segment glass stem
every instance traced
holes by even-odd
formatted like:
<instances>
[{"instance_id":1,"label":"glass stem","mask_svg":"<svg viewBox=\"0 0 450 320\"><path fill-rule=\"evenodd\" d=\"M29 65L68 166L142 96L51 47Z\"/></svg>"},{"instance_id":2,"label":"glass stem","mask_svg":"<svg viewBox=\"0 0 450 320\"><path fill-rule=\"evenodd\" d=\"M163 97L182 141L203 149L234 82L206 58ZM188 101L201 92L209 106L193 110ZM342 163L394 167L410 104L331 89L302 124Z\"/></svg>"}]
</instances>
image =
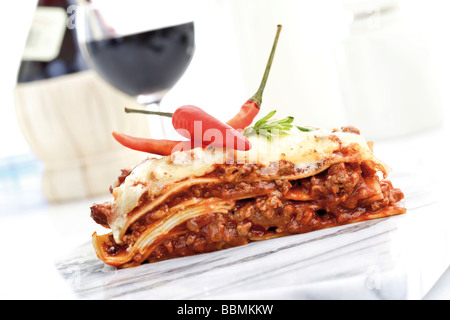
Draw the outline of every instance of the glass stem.
<instances>
[{"instance_id":1,"label":"glass stem","mask_svg":"<svg viewBox=\"0 0 450 320\"><path fill-rule=\"evenodd\" d=\"M161 130L162 137L165 139L168 137L166 125L165 121L166 117L161 116L156 118L160 118L159 119ZM161 107L160 102L156 102L152 103L147 106L150 110L154 110L161 113ZM149 129L152 130L152 128Z\"/></svg>"}]
</instances>

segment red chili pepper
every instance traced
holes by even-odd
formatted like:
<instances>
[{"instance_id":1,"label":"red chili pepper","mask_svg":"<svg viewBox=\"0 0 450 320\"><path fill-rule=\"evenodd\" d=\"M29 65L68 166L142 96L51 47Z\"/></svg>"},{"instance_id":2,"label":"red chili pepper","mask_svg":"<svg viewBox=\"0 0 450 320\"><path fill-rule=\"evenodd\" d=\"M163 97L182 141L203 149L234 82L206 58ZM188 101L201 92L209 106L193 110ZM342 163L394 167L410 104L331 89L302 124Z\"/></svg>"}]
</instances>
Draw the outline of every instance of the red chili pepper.
<instances>
[{"instance_id":1,"label":"red chili pepper","mask_svg":"<svg viewBox=\"0 0 450 320\"><path fill-rule=\"evenodd\" d=\"M116 141L126 147L134 150L139 151L165 156L171 155L174 151L190 150L192 146L191 141L182 141L162 140L145 138L133 137L122 133L114 132L112 134Z\"/></svg>"},{"instance_id":2,"label":"red chili pepper","mask_svg":"<svg viewBox=\"0 0 450 320\"><path fill-rule=\"evenodd\" d=\"M226 148L238 150L249 150L251 145L244 135L210 115L198 107L188 105L180 107L176 110L172 117L172 122L174 127L178 133L191 141L180 141L153 139L133 137L122 133L112 132L114 139L124 146L134 150L165 156L169 155L176 151L189 150L196 147L200 147L204 148L211 147Z\"/></svg>"},{"instance_id":3,"label":"red chili pepper","mask_svg":"<svg viewBox=\"0 0 450 320\"><path fill-rule=\"evenodd\" d=\"M251 149L251 144L244 135L233 128L210 115L200 108L192 105L185 105L177 109L172 116L172 125L177 132L184 137L189 139L194 142L194 145L207 145L212 147L225 148L245 151Z\"/></svg>"},{"instance_id":4,"label":"red chili pepper","mask_svg":"<svg viewBox=\"0 0 450 320\"><path fill-rule=\"evenodd\" d=\"M265 71L264 75L259 88L255 95L251 98L242 106L240 110L232 119L226 123L237 130L243 130L252 124L254 119L260 111L260 107L262 103L262 98L263 92L265 88L275 53L279 37L282 27L281 25L278 25L276 34L272 49Z\"/></svg>"},{"instance_id":5,"label":"red chili pepper","mask_svg":"<svg viewBox=\"0 0 450 320\"><path fill-rule=\"evenodd\" d=\"M126 113L134 113L155 114L172 118L172 124L174 128L179 134L188 139L189 148L201 147L205 148L210 147L225 148L245 151L251 149L251 144L243 134L197 107L190 105L186 105L178 108L174 113L165 113L125 108ZM140 138L136 138L121 134L113 133L116 140L125 146L135 150L164 155L169 155L174 147L182 141L162 140Z\"/></svg>"},{"instance_id":6,"label":"red chili pepper","mask_svg":"<svg viewBox=\"0 0 450 320\"><path fill-rule=\"evenodd\" d=\"M155 114L172 118L172 124L174 128L179 134L193 142L192 147L206 147L208 146L220 148L225 148L245 151L251 149L251 144L243 134L229 125L222 122L198 107L191 105L186 105L178 108L174 113L165 113L125 108L126 113L134 113Z\"/></svg>"}]
</instances>

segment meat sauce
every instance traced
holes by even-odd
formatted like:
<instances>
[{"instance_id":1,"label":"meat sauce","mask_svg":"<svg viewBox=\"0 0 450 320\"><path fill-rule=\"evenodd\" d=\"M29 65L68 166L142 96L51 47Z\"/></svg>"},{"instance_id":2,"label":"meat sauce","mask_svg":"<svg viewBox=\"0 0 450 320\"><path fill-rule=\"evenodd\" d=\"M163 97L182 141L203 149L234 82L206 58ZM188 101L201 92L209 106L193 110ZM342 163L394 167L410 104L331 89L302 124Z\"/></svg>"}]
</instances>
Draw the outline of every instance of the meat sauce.
<instances>
[{"instance_id":1,"label":"meat sauce","mask_svg":"<svg viewBox=\"0 0 450 320\"><path fill-rule=\"evenodd\" d=\"M358 164L341 163L332 166L321 174L295 181L282 180L252 183L241 182L238 187L234 184L215 186L197 186L172 201L181 201L190 196L210 196L233 197L241 191L241 195L256 193L261 195L246 199L237 199L235 207L225 214L212 212L189 220L177 228L184 231L163 240L152 252L147 261L152 262L172 258L215 251L246 244L251 241L272 238L292 234L297 234L344 224L353 221L364 221L371 215L386 209L387 216L390 210L396 213L402 213L406 210L394 205L405 196L399 189L394 189L389 181L380 181L371 168ZM155 212L146 216L147 221L141 219L139 223L135 223L128 234L124 238L126 245L132 245L144 230Z\"/></svg>"}]
</instances>

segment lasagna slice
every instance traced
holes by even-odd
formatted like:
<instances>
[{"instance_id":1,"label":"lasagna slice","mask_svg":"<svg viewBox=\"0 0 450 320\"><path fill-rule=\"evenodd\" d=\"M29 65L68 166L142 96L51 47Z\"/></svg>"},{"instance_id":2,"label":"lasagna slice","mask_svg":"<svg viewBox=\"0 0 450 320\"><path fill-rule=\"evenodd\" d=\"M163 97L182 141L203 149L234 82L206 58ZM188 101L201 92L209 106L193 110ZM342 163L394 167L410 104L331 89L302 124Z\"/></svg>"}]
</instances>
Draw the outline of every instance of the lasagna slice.
<instances>
[{"instance_id":1,"label":"lasagna slice","mask_svg":"<svg viewBox=\"0 0 450 320\"><path fill-rule=\"evenodd\" d=\"M102 226L111 229L110 233L102 235L94 233L92 241L98 257L107 264L120 268L132 267L144 263L209 252L247 244L254 241L308 232L325 228L400 214L407 210L398 204L405 196L386 179L391 169L375 157L370 146L354 127L346 127L332 132L321 130L306 132L299 131L280 137L275 141L256 135L249 137L253 147L248 151L201 149L177 152L167 157L146 160L131 170L123 170L119 178L111 187L113 201L92 205L91 217Z\"/></svg>"}]
</instances>

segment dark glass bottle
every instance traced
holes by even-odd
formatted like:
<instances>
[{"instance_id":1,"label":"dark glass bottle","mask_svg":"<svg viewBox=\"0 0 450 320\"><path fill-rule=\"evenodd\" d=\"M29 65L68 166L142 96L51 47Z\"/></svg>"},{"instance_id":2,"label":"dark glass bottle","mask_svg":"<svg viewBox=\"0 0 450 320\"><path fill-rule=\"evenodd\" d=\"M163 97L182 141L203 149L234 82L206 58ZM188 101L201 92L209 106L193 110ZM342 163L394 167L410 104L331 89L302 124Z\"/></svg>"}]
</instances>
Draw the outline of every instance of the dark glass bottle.
<instances>
[{"instance_id":1,"label":"dark glass bottle","mask_svg":"<svg viewBox=\"0 0 450 320\"><path fill-rule=\"evenodd\" d=\"M22 83L42 80L52 78L83 71L88 69L87 65L81 54L77 41L75 28L68 25L71 11L71 6L75 6L72 0L39 0L22 59L18 76L18 83Z\"/></svg>"}]
</instances>

